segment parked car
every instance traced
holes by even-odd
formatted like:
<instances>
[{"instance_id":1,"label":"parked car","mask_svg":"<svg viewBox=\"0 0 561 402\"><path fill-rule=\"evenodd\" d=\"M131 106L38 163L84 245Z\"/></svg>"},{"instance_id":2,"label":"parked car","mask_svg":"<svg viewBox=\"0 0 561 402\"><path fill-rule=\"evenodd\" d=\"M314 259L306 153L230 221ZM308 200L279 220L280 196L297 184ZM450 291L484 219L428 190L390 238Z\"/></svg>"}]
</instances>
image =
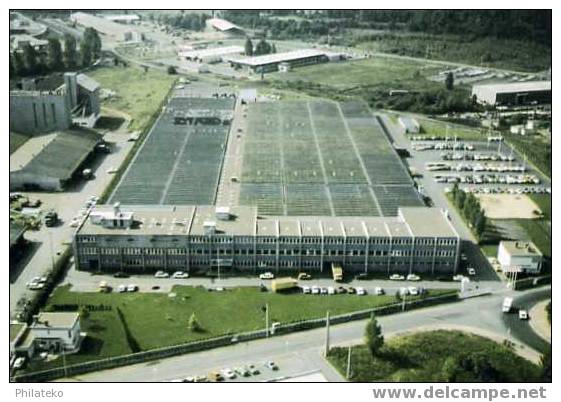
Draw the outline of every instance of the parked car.
<instances>
[{"instance_id":1,"label":"parked car","mask_svg":"<svg viewBox=\"0 0 561 402\"><path fill-rule=\"evenodd\" d=\"M335 288L333 287L328 287L327 289L327 293L330 295L332 295L336 294Z\"/></svg>"},{"instance_id":2,"label":"parked car","mask_svg":"<svg viewBox=\"0 0 561 402\"><path fill-rule=\"evenodd\" d=\"M271 272L267 272L259 275L259 278L262 279L274 279L275 277L273 273Z\"/></svg>"},{"instance_id":3,"label":"parked car","mask_svg":"<svg viewBox=\"0 0 561 402\"><path fill-rule=\"evenodd\" d=\"M314 294L320 294L320 288L317 286L312 286L311 289L311 293Z\"/></svg>"},{"instance_id":4,"label":"parked car","mask_svg":"<svg viewBox=\"0 0 561 402\"><path fill-rule=\"evenodd\" d=\"M274 361L269 361L265 363L265 367L266 367L271 370L275 371L278 370L278 367Z\"/></svg>"},{"instance_id":5,"label":"parked car","mask_svg":"<svg viewBox=\"0 0 561 402\"><path fill-rule=\"evenodd\" d=\"M118 286L118 291L119 293L123 293L127 291L127 289L126 285L122 284Z\"/></svg>"},{"instance_id":6,"label":"parked car","mask_svg":"<svg viewBox=\"0 0 561 402\"><path fill-rule=\"evenodd\" d=\"M476 272L474 268L472 267L468 267L470 268L467 268L468 275L473 276L477 273Z\"/></svg>"},{"instance_id":7,"label":"parked car","mask_svg":"<svg viewBox=\"0 0 561 402\"><path fill-rule=\"evenodd\" d=\"M24 365L26 361L26 358L24 357L19 357L15 359L13 366L14 369L21 369Z\"/></svg>"},{"instance_id":8,"label":"parked car","mask_svg":"<svg viewBox=\"0 0 561 402\"><path fill-rule=\"evenodd\" d=\"M366 293L365 289L361 287L357 287L356 290L356 294L359 295L366 295Z\"/></svg>"},{"instance_id":9,"label":"parked car","mask_svg":"<svg viewBox=\"0 0 561 402\"><path fill-rule=\"evenodd\" d=\"M304 272L300 272L302 273L299 273L297 279L300 280L311 280L312 278L313 277L309 274Z\"/></svg>"},{"instance_id":10,"label":"parked car","mask_svg":"<svg viewBox=\"0 0 561 402\"><path fill-rule=\"evenodd\" d=\"M199 376L195 376L194 382L208 382L208 380L206 376L202 375L197 375Z\"/></svg>"},{"instance_id":11,"label":"parked car","mask_svg":"<svg viewBox=\"0 0 561 402\"><path fill-rule=\"evenodd\" d=\"M399 293L401 296L405 296L409 294L409 292L408 288L404 287L402 287L399 289Z\"/></svg>"},{"instance_id":12,"label":"parked car","mask_svg":"<svg viewBox=\"0 0 561 402\"><path fill-rule=\"evenodd\" d=\"M339 294L343 294L347 293L347 289L342 286L339 286L336 290L337 293Z\"/></svg>"},{"instance_id":13,"label":"parked car","mask_svg":"<svg viewBox=\"0 0 561 402\"><path fill-rule=\"evenodd\" d=\"M168 278L169 276L169 274L167 272L163 271L157 271L154 276L156 278Z\"/></svg>"},{"instance_id":14,"label":"parked car","mask_svg":"<svg viewBox=\"0 0 561 402\"><path fill-rule=\"evenodd\" d=\"M251 375L251 373L244 367L236 367L235 369L234 367L234 372L239 375L245 377L247 377Z\"/></svg>"},{"instance_id":15,"label":"parked car","mask_svg":"<svg viewBox=\"0 0 561 402\"><path fill-rule=\"evenodd\" d=\"M136 292L138 290L138 286L134 284L129 284L127 287L127 292Z\"/></svg>"},{"instance_id":16,"label":"parked car","mask_svg":"<svg viewBox=\"0 0 561 402\"><path fill-rule=\"evenodd\" d=\"M409 274L406 279L408 280L406 281L419 281L421 280L420 276L419 276L415 274Z\"/></svg>"},{"instance_id":17,"label":"parked car","mask_svg":"<svg viewBox=\"0 0 561 402\"><path fill-rule=\"evenodd\" d=\"M518 313L519 319L522 320L527 320L529 318L527 310L521 309L520 309Z\"/></svg>"},{"instance_id":18,"label":"parked car","mask_svg":"<svg viewBox=\"0 0 561 402\"><path fill-rule=\"evenodd\" d=\"M461 282L464 277L463 275L454 275L452 279L453 279L453 281Z\"/></svg>"},{"instance_id":19,"label":"parked car","mask_svg":"<svg viewBox=\"0 0 561 402\"><path fill-rule=\"evenodd\" d=\"M221 373L217 372L212 372L208 374L208 378L210 382L219 382L224 381L224 378Z\"/></svg>"},{"instance_id":20,"label":"parked car","mask_svg":"<svg viewBox=\"0 0 561 402\"><path fill-rule=\"evenodd\" d=\"M225 377L229 379L233 379L236 378L236 375L233 370L232 370L228 368L224 368L226 369L222 369L221 372L224 376Z\"/></svg>"},{"instance_id":21,"label":"parked car","mask_svg":"<svg viewBox=\"0 0 561 402\"><path fill-rule=\"evenodd\" d=\"M408 288L409 294L413 296L419 295L419 291L417 287L411 286L409 287Z\"/></svg>"},{"instance_id":22,"label":"parked car","mask_svg":"<svg viewBox=\"0 0 561 402\"><path fill-rule=\"evenodd\" d=\"M311 292L311 288L308 286L303 286L302 288L302 292L305 294L310 294Z\"/></svg>"},{"instance_id":23,"label":"parked car","mask_svg":"<svg viewBox=\"0 0 561 402\"><path fill-rule=\"evenodd\" d=\"M389 279L391 280L395 280L400 281L405 280L405 277L403 275L397 274L394 274L390 275Z\"/></svg>"},{"instance_id":24,"label":"parked car","mask_svg":"<svg viewBox=\"0 0 561 402\"><path fill-rule=\"evenodd\" d=\"M374 291L375 295L384 295L384 289L380 287L376 287Z\"/></svg>"},{"instance_id":25,"label":"parked car","mask_svg":"<svg viewBox=\"0 0 561 402\"><path fill-rule=\"evenodd\" d=\"M118 272L113 275L114 278L127 278L130 276L124 272Z\"/></svg>"},{"instance_id":26,"label":"parked car","mask_svg":"<svg viewBox=\"0 0 561 402\"><path fill-rule=\"evenodd\" d=\"M257 375L260 374L259 368L258 370L253 364L251 364L246 367L249 372L253 375Z\"/></svg>"},{"instance_id":27,"label":"parked car","mask_svg":"<svg viewBox=\"0 0 561 402\"><path fill-rule=\"evenodd\" d=\"M189 274L185 272L181 271L177 271L173 273L172 277L176 279L185 279L189 277Z\"/></svg>"},{"instance_id":28,"label":"parked car","mask_svg":"<svg viewBox=\"0 0 561 402\"><path fill-rule=\"evenodd\" d=\"M357 280L367 280L368 278L368 274L364 273L360 273L355 276L356 281Z\"/></svg>"},{"instance_id":29,"label":"parked car","mask_svg":"<svg viewBox=\"0 0 561 402\"><path fill-rule=\"evenodd\" d=\"M320 289L320 293L322 294L326 294L328 293L328 289L325 287L321 287Z\"/></svg>"},{"instance_id":30,"label":"parked car","mask_svg":"<svg viewBox=\"0 0 561 402\"><path fill-rule=\"evenodd\" d=\"M354 294L356 293L356 289L353 287L349 287L348 289L348 293L350 294Z\"/></svg>"}]
</instances>

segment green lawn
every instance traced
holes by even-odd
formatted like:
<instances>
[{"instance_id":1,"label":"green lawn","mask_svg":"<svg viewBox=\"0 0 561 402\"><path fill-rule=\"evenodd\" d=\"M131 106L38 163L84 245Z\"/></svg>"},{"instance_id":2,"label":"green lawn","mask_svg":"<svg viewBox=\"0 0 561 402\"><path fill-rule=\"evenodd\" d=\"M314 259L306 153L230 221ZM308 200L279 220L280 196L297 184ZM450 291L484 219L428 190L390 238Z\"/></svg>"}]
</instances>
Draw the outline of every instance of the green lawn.
<instances>
[{"instance_id":1,"label":"green lawn","mask_svg":"<svg viewBox=\"0 0 561 402\"><path fill-rule=\"evenodd\" d=\"M398 61L386 58L371 58L362 60L334 63L321 64L299 68L287 73L280 73L272 75L277 79L294 81L301 80L327 86L341 90L359 87L367 87L373 89L395 89L422 90L443 87L443 84L430 81L425 78L438 72L443 67L418 62L402 60Z\"/></svg>"},{"instance_id":2,"label":"green lawn","mask_svg":"<svg viewBox=\"0 0 561 402\"><path fill-rule=\"evenodd\" d=\"M481 249L485 256L490 257L495 257L496 259L498 252L498 244L485 244L480 246Z\"/></svg>"},{"instance_id":3,"label":"green lawn","mask_svg":"<svg viewBox=\"0 0 561 402\"><path fill-rule=\"evenodd\" d=\"M261 308L269 303L271 322L277 321L285 323L325 316L328 309L332 316L393 303L397 300L394 295L376 296L371 295L363 296L352 295L318 296L298 294L278 294L260 291L257 287L245 287L230 289L224 292L209 292L201 287L175 286L172 291L176 296L170 298L168 293L136 293L132 294L108 293L110 294L71 292L68 286L58 288L49 299L46 309L51 309L56 305L97 305L112 306L110 311L91 311L88 316L81 319L82 330L88 333L83 353L67 356L67 364L130 353L131 349L126 340L126 330L116 310L120 309L130 333L142 350L172 345L199 339L260 329L265 326L265 316ZM188 329L188 320L194 312L202 328L202 332L193 332ZM36 370L63 364L58 359L49 363L33 362L29 369ZM452 290L431 290L430 295L448 293Z\"/></svg>"},{"instance_id":4,"label":"green lawn","mask_svg":"<svg viewBox=\"0 0 561 402\"><path fill-rule=\"evenodd\" d=\"M116 96L102 101L102 107L113 109L123 112L131 116L132 120L130 130L141 130L164 98L175 78L175 77L159 70L151 69L147 72L141 69L134 67L120 67L102 67L91 71L87 74L100 83L102 87L116 92Z\"/></svg>"},{"instance_id":5,"label":"green lawn","mask_svg":"<svg viewBox=\"0 0 561 402\"><path fill-rule=\"evenodd\" d=\"M351 352L351 381L360 382L474 382L483 380L472 370L462 368L461 363L466 361L465 355L469 354L488 363L485 374L493 377L488 381L513 382L533 382L539 380L539 367L523 358L505 346L483 337L456 331L437 330L396 337L388 340L377 357L373 357L364 345L354 346ZM329 354L328 359L342 375L346 375L348 348L332 348Z\"/></svg>"},{"instance_id":6,"label":"green lawn","mask_svg":"<svg viewBox=\"0 0 561 402\"><path fill-rule=\"evenodd\" d=\"M434 136L447 136L452 137L457 136L459 139L471 141L476 140L486 140L486 135L481 133L479 130L455 124L420 118L415 117L418 121L422 128L422 135L424 134Z\"/></svg>"},{"instance_id":7,"label":"green lawn","mask_svg":"<svg viewBox=\"0 0 561 402\"><path fill-rule=\"evenodd\" d=\"M544 215L544 219L551 220L552 204L552 199L550 194L528 194L531 200L536 203Z\"/></svg>"},{"instance_id":8,"label":"green lawn","mask_svg":"<svg viewBox=\"0 0 561 402\"><path fill-rule=\"evenodd\" d=\"M28 140L31 136L29 135L12 132L10 132L9 135L9 151L10 155L12 154Z\"/></svg>"},{"instance_id":9,"label":"green lawn","mask_svg":"<svg viewBox=\"0 0 561 402\"><path fill-rule=\"evenodd\" d=\"M506 141L515 148L518 152L527 157L529 161L535 165L543 174L551 178L552 160L552 153L551 140L542 136L524 136L508 134L504 134Z\"/></svg>"}]
</instances>

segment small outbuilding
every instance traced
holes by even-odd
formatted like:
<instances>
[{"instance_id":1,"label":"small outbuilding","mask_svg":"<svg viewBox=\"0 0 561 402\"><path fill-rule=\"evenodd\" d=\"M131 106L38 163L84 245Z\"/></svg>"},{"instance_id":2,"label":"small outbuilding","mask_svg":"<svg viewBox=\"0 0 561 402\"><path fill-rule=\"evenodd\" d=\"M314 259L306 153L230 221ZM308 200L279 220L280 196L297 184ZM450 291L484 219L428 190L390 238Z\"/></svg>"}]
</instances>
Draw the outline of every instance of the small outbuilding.
<instances>
[{"instance_id":1,"label":"small outbuilding","mask_svg":"<svg viewBox=\"0 0 561 402\"><path fill-rule=\"evenodd\" d=\"M515 273L513 272L536 274L541 271L543 260L543 254L532 241L501 241L498 250L498 260L501 266L502 271L506 273Z\"/></svg>"}]
</instances>

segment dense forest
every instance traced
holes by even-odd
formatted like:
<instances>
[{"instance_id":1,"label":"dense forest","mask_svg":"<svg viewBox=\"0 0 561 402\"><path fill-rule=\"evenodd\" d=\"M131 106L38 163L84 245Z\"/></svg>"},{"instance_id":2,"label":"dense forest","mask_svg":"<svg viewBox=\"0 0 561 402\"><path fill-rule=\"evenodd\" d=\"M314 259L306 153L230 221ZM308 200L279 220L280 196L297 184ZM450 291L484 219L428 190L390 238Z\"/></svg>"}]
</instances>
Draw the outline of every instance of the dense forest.
<instances>
[{"instance_id":1,"label":"dense forest","mask_svg":"<svg viewBox=\"0 0 561 402\"><path fill-rule=\"evenodd\" d=\"M248 28L266 29L274 36L291 34L296 35L322 35L339 31L342 28L386 29L411 31L432 34L461 34L475 38L490 37L528 41L551 45L552 29L551 10L331 10L306 12L299 10L276 10L270 11L248 10L230 10L223 13L224 18Z\"/></svg>"}]
</instances>

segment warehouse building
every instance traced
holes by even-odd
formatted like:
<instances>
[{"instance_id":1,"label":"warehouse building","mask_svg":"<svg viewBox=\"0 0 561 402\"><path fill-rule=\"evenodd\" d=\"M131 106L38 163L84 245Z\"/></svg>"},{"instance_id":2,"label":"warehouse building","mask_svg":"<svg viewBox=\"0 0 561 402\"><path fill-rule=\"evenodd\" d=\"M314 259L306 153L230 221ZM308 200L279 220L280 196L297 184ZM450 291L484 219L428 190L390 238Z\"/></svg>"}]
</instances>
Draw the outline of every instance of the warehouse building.
<instances>
[{"instance_id":1,"label":"warehouse building","mask_svg":"<svg viewBox=\"0 0 561 402\"><path fill-rule=\"evenodd\" d=\"M314 49L303 49L286 52L264 55L240 59L238 58L230 58L226 59L232 67L247 70L254 73L263 73L279 71L287 71L293 68L303 66L328 62L329 58L326 52Z\"/></svg>"},{"instance_id":2,"label":"warehouse building","mask_svg":"<svg viewBox=\"0 0 561 402\"><path fill-rule=\"evenodd\" d=\"M44 80L27 79L22 82L22 90L10 91L10 130L27 134L45 133L51 131L64 130L70 127L73 123L80 126L92 128L99 117L101 111L99 98L100 86L97 82L86 75L73 72L69 72L62 75L54 75Z\"/></svg>"},{"instance_id":3,"label":"warehouse building","mask_svg":"<svg viewBox=\"0 0 561 402\"><path fill-rule=\"evenodd\" d=\"M178 53L178 57L183 60L190 61L194 61L204 63L212 63L221 62L224 56L238 54L243 54L245 50L242 46L229 46L225 47L220 47L203 49L193 50L180 50Z\"/></svg>"},{"instance_id":4,"label":"warehouse building","mask_svg":"<svg viewBox=\"0 0 561 402\"><path fill-rule=\"evenodd\" d=\"M119 41L132 42L140 42L144 40L144 35L140 32L120 23L115 22L109 19L82 12L77 12L70 15L71 21L81 26L94 28L95 30L104 35L109 36Z\"/></svg>"},{"instance_id":5,"label":"warehouse building","mask_svg":"<svg viewBox=\"0 0 561 402\"><path fill-rule=\"evenodd\" d=\"M472 96L476 96L477 102L482 104L512 106L540 104L551 104L551 81L533 81L531 82L505 83L497 84L474 85L472 89Z\"/></svg>"},{"instance_id":6,"label":"warehouse building","mask_svg":"<svg viewBox=\"0 0 561 402\"><path fill-rule=\"evenodd\" d=\"M218 18L211 18L206 21L207 26L214 30L225 34L229 36L244 36L245 34L244 29L226 20Z\"/></svg>"},{"instance_id":7,"label":"warehouse building","mask_svg":"<svg viewBox=\"0 0 561 402\"><path fill-rule=\"evenodd\" d=\"M503 272L512 272L536 274L540 272L543 264L543 255L533 242L525 241L501 241L499 245L497 257Z\"/></svg>"},{"instance_id":8,"label":"warehouse building","mask_svg":"<svg viewBox=\"0 0 561 402\"><path fill-rule=\"evenodd\" d=\"M102 137L95 132L84 130L67 130L61 132L51 141L21 169L10 171L10 190L29 190L62 191L73 177L78 175L83 164L89 156L102 141Z\"/></svg>"},{"instance_id":9,"label":"warehouse building","mask_svg":"<svg viewBox=\"0 0 561 402\"><path fill-rule=\"evenodd\" d=\"M116 203L113 207L106 205L96 207L77 231L73 243L77 269L87 271L143 273L149 274L162 269L169 271L183 270L193 273L222 272L251 273L307 270L316 272L325 271L333 263L339 263L345 270L357 272L410 273L456 273L460 238L441 209L422 207L400 208L398 217L319 217L259 216L256 207L172 206L143 206L125 207Z\"/></svg>"}]
</instances>

